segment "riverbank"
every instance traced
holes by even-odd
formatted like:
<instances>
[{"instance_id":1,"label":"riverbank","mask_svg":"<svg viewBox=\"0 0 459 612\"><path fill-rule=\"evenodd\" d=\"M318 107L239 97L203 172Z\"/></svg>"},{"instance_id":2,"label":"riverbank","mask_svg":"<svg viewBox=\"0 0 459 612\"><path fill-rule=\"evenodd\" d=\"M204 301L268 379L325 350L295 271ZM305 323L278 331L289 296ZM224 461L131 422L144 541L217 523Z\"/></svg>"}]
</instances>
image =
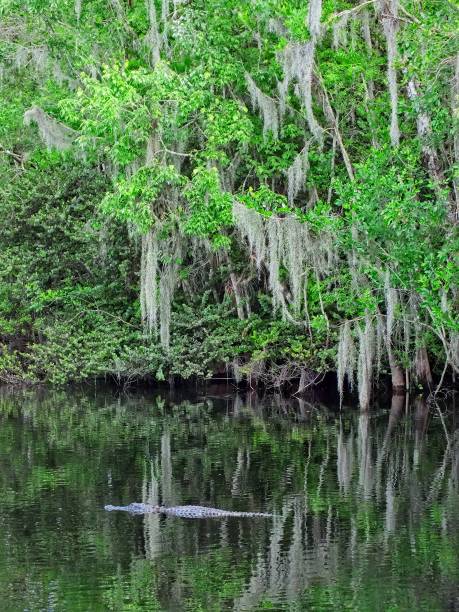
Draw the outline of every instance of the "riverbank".
<instances>
[{"instance_id":1,"label":"riverbank","mask_svg":"<svg viewBox=\"0 0 459 612\"><path fill-rule=\"evenodd\" d=\"M436 305L435 310L442 323L434 329L425 316L435 296L414 292L408 300L406 290L382 286L370 295L368 288L359 288L345 270L349 253L343 248L338 255L342 263L339 273L321 276L308 285L300 312L279 303L271 293L267 263L256 272L245 260L241 245L234 241L234 251L211 251L200 261L198 250L181 260L181 284L171 300L157 302L157 312L163 311L162 322L149 328L145 323L139 273L143 274L141 239L116 220L102 214L99 205L101 195L108 187L107 177L75 160L55 160L49 169L25 168L17 177L14 190L0 201L5 222L0 242L0 381L12 384L66 384L103 378L127 385L145 381L157 385L175 385L188 381L205 381L212 378L231 379L246 387L279 390L292 395L325 381L343 394L349 389L358 389L361 406L368 407L375 390L387 387L387 377L396 391L434 389L440 380L450 386L457 364L454 303L444 312ZM293 279L282 279L282 295L288 296ZM244 268L246 276L235 277L234 269ZM151 293L158 298L157 287L151 286ZM336 373L336 381L324 378ZM451 268L452 279L458 269ZM421 305L421 295L428 296Z\"/></svg>"},{"instance_id":2,"label":"riverbank","mask_svg":"<svg viewBox=\"0 0 459 612\"><path fill-rule=\"evenodd\" d=\"M338 357L332 338L321 337L326 346L316 346L308 334L299 332L298 327L253 315L244 321L235 318L230 302L225 305L203 307L194 311L189 306L172 314L170 349L166 352L155 339L144 335L141 329L114 317L105 317L98 326L84 327L89 318L82 314L72 322L61 322L51 329L41 342L24 342L21 350L2 345L0 352L0 383L12 386L34 386L42 384L61 387L77 384L104 382L123 388L206 388L210 385L226 385L242 391L252 390L262 393L282 393L285 397L304 396L314 392L325 393L334 402L340 403L339 381L336 361ZM378 396L390 398L392 392L431 393L440 384L449 390L457 385L451 377L443 377L440 368L433 368L430 387L416 378L414 365L403 372L407 387L393 389L389 363L381 361L372 381L370 403ZM341 389L342 395L358 402L357 380L351 378Z\"/></svg>"}]
</instances>

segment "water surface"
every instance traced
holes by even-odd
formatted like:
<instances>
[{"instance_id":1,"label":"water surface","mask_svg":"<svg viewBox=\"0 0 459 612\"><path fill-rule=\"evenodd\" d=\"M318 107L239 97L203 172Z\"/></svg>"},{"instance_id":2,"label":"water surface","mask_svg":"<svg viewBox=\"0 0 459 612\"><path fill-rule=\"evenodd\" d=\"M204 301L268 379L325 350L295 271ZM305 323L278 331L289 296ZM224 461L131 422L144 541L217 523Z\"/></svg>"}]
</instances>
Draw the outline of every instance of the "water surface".
<instances>
[{"instance_id":1,"label":"water surface","mask_svg":"<svg viewBox=\"0 0 459 612\"><path fill-rule=\"evenodd\" d=\"M259 610L459 610L459 420L453 406L429 407L421 400L401 401L364 415L348 407L341 413L313 403L233 396L180 399L150 394L116 395L113 391L59 392L0 390L0 608L5 611L175 610L180 611ZM189 520L155 515L139 516L103 511L104 504L128 504L134 500L167 505L198 504L233 510L275 512L274 519Z\"/></svg>"}]
</instances>

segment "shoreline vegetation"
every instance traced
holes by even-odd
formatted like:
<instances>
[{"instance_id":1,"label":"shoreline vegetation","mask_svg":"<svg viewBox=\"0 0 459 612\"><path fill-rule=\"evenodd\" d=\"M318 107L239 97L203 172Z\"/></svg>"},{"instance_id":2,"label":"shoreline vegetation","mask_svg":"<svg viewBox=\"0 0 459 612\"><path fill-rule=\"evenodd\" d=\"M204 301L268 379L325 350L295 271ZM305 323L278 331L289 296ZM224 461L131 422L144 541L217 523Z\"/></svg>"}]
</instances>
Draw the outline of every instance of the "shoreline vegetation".
<instances>
[{"instance_id":1,"label":"shoreline vegetation","mask_svg":"<svg viewBox=\"0 0 459 612\"><path fill-rule=\"evenodd\" d=\"M299 396L325 380L340 394L355 393L362 410L370 406L378 390L389 381L393 394L454 388L459 369L459 11L448 0L379 0L357 3L340 0L255 0L157 1L5 0L0 10L0 384L64 384L99 379L167 384L226 377L247 388L276 389Z\"/></svg>"}]
</instances>

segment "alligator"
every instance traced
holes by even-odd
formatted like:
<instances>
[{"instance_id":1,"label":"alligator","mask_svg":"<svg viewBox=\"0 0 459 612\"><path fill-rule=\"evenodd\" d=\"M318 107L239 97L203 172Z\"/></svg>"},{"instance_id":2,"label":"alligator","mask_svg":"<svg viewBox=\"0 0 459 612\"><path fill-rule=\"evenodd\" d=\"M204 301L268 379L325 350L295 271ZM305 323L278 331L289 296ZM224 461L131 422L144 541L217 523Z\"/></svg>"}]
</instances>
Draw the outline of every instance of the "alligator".
<instances>
[{"instance_id":1,"label":"alligator","mask_svg":"<svg viewBox=\"0 0 459 612\"><path fill-rule=\"evenodd\" d=\"M190 505L170 507L140 503L132 503L126 506L105 505L105 511L125 511L134 514L145 514L154 513L183 518L200 519L215 518L238 517L261 517L268 518L273 516L272 514L260 512L247 512L229 511L208 507L194 505Z\"/></svg>"}]
</instances>

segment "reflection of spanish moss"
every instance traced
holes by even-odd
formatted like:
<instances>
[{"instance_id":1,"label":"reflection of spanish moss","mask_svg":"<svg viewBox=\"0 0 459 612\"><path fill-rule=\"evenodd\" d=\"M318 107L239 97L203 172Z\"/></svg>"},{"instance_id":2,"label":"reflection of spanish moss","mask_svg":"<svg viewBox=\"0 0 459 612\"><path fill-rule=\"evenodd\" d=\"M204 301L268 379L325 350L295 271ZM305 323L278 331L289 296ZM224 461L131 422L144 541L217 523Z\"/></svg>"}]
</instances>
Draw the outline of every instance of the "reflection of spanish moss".
<instances>
[{"instance_id":1,"label":"reflection of spanish moss","mask_svg":"<svg viewBox=\"0 0 459 612\"><path fill-rule=\"evenodd\" d=\"M374 469L372 455L371 440L369 436L369 418L368 413L363 412L359 417L359 424L357 440L357 458L359 466L358 485L359 492L365 500L370 499L374 484Z\"/></svg>"},{"instance_id":2,"label":"reflection of spanish moss","mask_svg":"<svg viewBox=\"0 0 459 612\"><path fill-rule=\"evenodd\" d=\"M95 447L98 459L106 461L101 472L88 472L83 484L78 476L82 468L65 470L65 478L76 478L65 486L77 487L67 502L65 496L54 501L59 512L62 502L74 507L73 500L87 490L86 508L99 504L102 484L106 493L132 500L139 493L136 478L121 478L120 466L128 457L127 439L133 440L128 470L132 465L142 480L141 502L158 505L167 497L185 504L187 499L224 508L237 503L258 505L269 499L272 521L253 522L236 519L188 522L152 514L130 518L100 517L101 562L105 572L108 553L115 558L114 569L119 565L120 593L129 582L143 594L145 583L136 571L143 565L162 609L187 610L192 597L210 587L230 584L221 607L238 610L258 610L269 601L272 609L313 609L307 596L319 586L336 597L343 585L354 601L366 601L368 583L375 584L374 570L379 567L388 585L382 591L388 597L408 583L410 601L417 603L419 583L412 584L414 567L423 581L434 572L447 584L439 597L445 602L456 587L457 506L459 491L459 434L454 413L441 407L445 430L433 405L434 418L429 420L429 407L422 397L406 408L403 396L395 396L389 414L383 411L342 415L339 421L332 410L328 415L316 405L317 415L306 424L273 415L268 404L259 401L255 410L239 395L240 413L233 416L226 399L214 401L214 411L210 402L166 404L164 398L138 394L120 399L98 393L94 398L53 391L50 395L28 390L21 392L21 412L3 388L0 394L4 430L23 448L31 448L20 471L16 459L4 454L3 481L8 488L17 477L20 493L3 500L9 510L42 498L43 491L30 478L30 461L67 449L80 448L84 434ZM94 512L81 512L81 538L94 528ZM24 527L21 514L15 531L6 533L13 548ZM144 529L144 549L125 532L134 533L137 527ZM95 465L93 453L78 455L84 466ZM34 541L27 537L24 547L33 552ZM212 609L209 598L200 608ZM119 459L112 466L114 446ZM377 480L372 465L377 455ZM377 596L382 590L378 575ZM36 437L38 429L48 435ZM37 502L33 513L42 510Z\"/></svg>"},{"instance_id":3,"label":"reflection of spanish moss","mask_svg":"<svg viewBox=\"0 0 459 612\"><path fill-rule=\"evenodd\" d=\"M346 441L344 434L342 424L341 424L337 442L337 472L338 482L343 493L347 494L349 490L353 473L354 451L353 445L354 437L352 430Z\"/></svg>"},{"instance_id":4,"label":"reflection of spanish moss","mask_svg":"<svg viewBox=\"0 0 459 612\"><path fill-rule=\"evenodd\" d=\"M144 514L144 531L146 555L147 559L154 559L160 556L162 549L162 543L160 525L160 515L155 513ZM150 473L145 473L142 486L142 502L151 505L160 505L159 490L159 484L157 476L158 470L157 462L150 461Z\"/></svg>"},{"instance_id":5,"label":"reflection of spanish moss","mask_svg":"<svg viewBox=\"0 0 459 612\"><path fill-rule=\"evenodd\" d=\"M396 525L395 497L394 486L394 459L391 457L386 468L387 475L386 479L385 502L386 506L385 515L385 534L386 538L395 531Z\"/></svg>"},{"instance_id":6,"label":"reflection of spanish moss","mask_svg":"<svg viewBox=\"0 0 459 612\"><path fill-rule=\"evenodd\" d=\"M162 504L166 506L172 506L176 503L177 498L174 492L172 476L172 466L171 447L170 432L166 431L162 434L161 441L161 490Z\"/></svg>"},{"instance_id":7,"label":"reflection of spanish moss","mask_svg":"<svg viewBox=\"0 0 459 612\"><path fill-rule=\"evenodd\" d=\"M231 492L234 497L239 494L241 490L241 479L243 471L244 465L244 460L245 456L244 449L240 447L237 452L236 468L235 468L232 480Z\"/></svg>"}]
</instances>

